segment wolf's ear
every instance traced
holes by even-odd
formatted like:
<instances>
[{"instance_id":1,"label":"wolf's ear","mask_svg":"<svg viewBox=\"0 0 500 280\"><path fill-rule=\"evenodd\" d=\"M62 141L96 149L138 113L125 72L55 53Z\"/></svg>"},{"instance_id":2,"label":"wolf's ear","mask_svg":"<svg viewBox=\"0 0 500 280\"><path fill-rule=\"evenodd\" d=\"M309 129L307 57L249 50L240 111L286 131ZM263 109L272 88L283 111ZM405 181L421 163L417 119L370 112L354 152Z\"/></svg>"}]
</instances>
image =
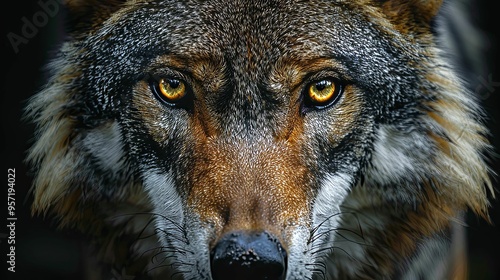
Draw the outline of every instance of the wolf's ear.
<instances>
[{"instance_id":1,"label":"wolf's ear","mask_svg":"<svg viewBox=\"0 0 500 280\"><path fill-rule=\"evenodd\" d=\"M384 14L395 24L407 30L416 31L423 28L428 29L431 25L432 21L438 13L444 0L375 0L380 6Z\"/></svg>"},{"instance_id":2,"label":"wolf's ear","mask_svg":"<svg viewBox=\"0 0 500 280\"><path fill-rule=\"evenodd\" d=\"M127 0L62 0L67 10L67 27L69 32L74 35L78 34L82 35L93 30L95 28L101 24L111 16L115 12L122 7Z\"/></svg>"}]
</instances>

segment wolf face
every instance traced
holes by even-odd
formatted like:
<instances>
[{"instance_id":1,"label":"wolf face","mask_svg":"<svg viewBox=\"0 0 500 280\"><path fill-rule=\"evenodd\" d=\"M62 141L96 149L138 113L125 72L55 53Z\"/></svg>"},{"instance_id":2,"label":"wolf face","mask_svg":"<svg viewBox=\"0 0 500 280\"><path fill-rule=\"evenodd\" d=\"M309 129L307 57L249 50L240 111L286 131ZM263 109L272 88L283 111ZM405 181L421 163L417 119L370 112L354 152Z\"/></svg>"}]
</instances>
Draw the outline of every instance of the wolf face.
<instances>
[{"instance_id":1,"label":"wolf face","mask_svg":"<svg viewBox=\"0 0 500 280\"><path fill-rule=\"evenodd\" d=\"M103 263L103 279L115 274L188 279L434 279L452 277L459 262L452 242L460 213L469 207L483 216L487 208L486 189L491 186L481 154L488 148L476 103L444 59L431 27L442 1L357 1L104 1L67 1L71 17L70 36L52 65L53 77L44 90L32 99L28 110L38 127L38 139L29 154L36 171L33 211L53 213L65 226L76 226L94 239Z\"/></svg>"}]
</instances>

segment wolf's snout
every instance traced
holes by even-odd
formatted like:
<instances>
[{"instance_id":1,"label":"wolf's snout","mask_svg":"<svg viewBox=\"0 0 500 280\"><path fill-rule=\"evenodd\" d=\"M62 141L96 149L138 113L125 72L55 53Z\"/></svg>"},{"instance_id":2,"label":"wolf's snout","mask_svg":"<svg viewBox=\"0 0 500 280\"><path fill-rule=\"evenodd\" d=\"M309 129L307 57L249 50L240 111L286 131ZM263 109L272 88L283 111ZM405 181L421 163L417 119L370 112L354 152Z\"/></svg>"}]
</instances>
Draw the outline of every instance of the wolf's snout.
<instances>
[{"instance_id":1,"label":"wolf's snout","mask_svg":"<svg viewBox=\"0 0 500 280\"><path fill-rule=\"evenodd\" d=\"M266 232L237 232L225 235L216 245L211 253L211 260L212 278L215 280L236 279L247 280L281 280L285 278L286 271L287 255L279 240Z\"/></svg>"}]
</instances>

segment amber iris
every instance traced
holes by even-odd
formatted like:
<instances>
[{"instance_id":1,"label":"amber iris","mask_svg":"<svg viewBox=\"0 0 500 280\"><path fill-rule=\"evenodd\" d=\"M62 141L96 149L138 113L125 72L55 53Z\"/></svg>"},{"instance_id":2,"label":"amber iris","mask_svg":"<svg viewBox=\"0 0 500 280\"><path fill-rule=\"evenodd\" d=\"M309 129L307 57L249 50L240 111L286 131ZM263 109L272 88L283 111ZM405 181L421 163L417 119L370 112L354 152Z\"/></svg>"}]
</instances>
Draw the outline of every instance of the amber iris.
<instances>
[{"instance_id":1,"label":"amber iris","mask_svg":"<svg viewBox=\"0 0 500 280\"><path fill-rule=\"evenodd\" d=\"M175 103L181 100L186 94L186 87L184 83L182 81L174 79L161 79L158 83L158 88L159 92L166 101L171 103Z\"/></svg>"},{"instance_id":2,"label":"amber iris","mask_svg":"<svg viewBox=\"0 0 500 280\"><path fill-rule=\"evenodd\" d=\"M328 80L323 80L315 82L309 85L307 92L307 96L311 103L318 106L325 105L329 103L336 98L338 91L337 86L333 80L326 79Z\"/></svg>"}]
</instances>

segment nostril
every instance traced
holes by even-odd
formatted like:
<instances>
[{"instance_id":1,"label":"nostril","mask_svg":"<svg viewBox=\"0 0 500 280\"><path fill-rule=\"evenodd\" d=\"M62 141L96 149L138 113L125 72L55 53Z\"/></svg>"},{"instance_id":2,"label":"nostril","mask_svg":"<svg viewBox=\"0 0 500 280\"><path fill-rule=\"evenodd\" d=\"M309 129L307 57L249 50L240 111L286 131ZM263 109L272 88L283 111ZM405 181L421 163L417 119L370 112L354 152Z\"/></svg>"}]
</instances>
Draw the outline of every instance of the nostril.
<instances>
[{"instance_id":1,"label":"nostril","mask_svg":"<svg viewBox=\"0 0 500 280\"><path fill-rule=\"evenodd\" d=\"M211 254L211 261L212 279L217 280L235 279L244 280L284 280L286 272L286 253L279 241L266 232L253 233L243 232L238 232L226 235L217 243Z\"/></svg>"}]
</instances>

